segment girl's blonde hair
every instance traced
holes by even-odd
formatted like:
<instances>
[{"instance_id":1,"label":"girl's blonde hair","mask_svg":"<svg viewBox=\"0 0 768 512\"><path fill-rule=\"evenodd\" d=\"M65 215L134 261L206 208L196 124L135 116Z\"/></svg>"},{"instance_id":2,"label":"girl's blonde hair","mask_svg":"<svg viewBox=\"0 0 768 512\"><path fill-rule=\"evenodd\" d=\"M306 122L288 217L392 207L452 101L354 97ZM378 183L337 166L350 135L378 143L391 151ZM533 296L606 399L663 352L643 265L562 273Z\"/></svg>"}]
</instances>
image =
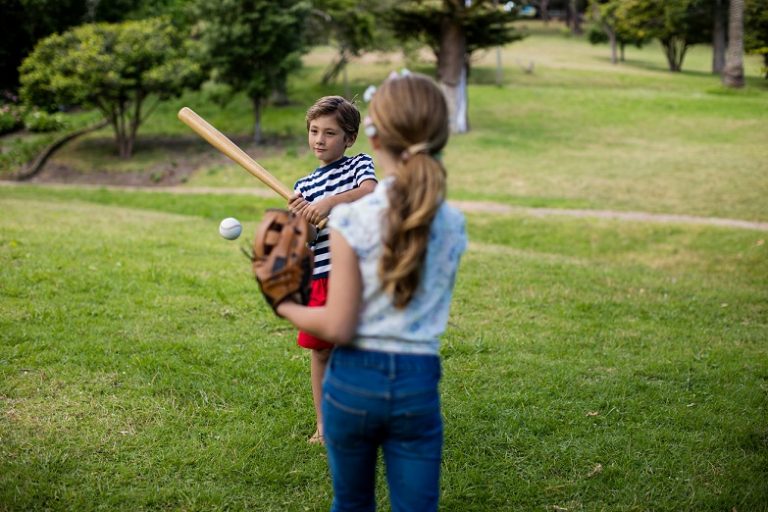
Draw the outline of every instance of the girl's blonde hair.
<instances>
[{"instance_id":1,"label":"girl's blonde hair","mask_svg":"<svg viewBox=\"0 0 768 512\"><path fill-rule=\"evenodd\" d=\"M446 185L446 171L440 160L436 158L447 142L449 135L448 109L443 93L433 80L423 75L412 74L387 79L376 92L370 105L369 115L376 137L384 149L397 158L398 164L394 170L394 181L388 192L390 206L386 215L386 227L383 237L383 251L379 266L379 278L386 293L392 297L395 307L402 308L407 306L417 291L426 254L431 222L445 197Z\"/></svg>"}]
</instances>

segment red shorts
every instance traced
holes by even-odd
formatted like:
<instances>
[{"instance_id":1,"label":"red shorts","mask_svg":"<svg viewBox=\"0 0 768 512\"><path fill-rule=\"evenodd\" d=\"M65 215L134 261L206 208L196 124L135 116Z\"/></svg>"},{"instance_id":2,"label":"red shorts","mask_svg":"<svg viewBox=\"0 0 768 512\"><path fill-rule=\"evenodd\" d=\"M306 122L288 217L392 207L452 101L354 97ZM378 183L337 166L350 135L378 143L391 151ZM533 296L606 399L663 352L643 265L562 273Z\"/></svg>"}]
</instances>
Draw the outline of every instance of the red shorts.
<instances>
[{"instance_id":1,"label":"red shorts","mask_svg":"<svg viewBox=\"0 0 768 512\"><path fill-rule=\"evenodd\" d=\"M328 278L320 278L312 280L308 307L317 307L324 306L327 300L328 284ZM335 346L331 343L327 342L303 331L299 331L297 339L297 344L302 347L315 350L330 349Z\"/></svg>"}]
</instances>

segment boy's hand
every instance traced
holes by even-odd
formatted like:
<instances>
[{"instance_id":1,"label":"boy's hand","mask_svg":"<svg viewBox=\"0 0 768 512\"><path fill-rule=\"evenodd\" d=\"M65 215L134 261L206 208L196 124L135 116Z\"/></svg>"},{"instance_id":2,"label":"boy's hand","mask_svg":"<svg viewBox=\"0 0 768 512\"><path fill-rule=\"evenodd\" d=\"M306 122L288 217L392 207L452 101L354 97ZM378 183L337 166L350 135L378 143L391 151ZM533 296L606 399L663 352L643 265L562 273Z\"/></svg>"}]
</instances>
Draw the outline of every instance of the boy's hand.
<instances>
[{"instance_id":1,"label":"boy's hand","mask_svg":"<svg viewBox=\"0 0 768 512\"><path fill-rule=\"evenodd\" d=\"M327 198L320 200L315 203L311 203L305 200L301 195L296 193L288 203L289 208L292 212L305 218L311 223L316 225L322 220L328 216L333 205L329 199Z\"/></svg>"},{"instance_id":2,"label":"boy's hand","mask_svg":"<svg viewBox=\"0 0 768 512\"><path fill-rule=\"evenodd\" d=\"M296 214L300 214L301 210L303 210L306 206L311 204L302 197L300 193L296 192L291 198L288 203L289 210Z\"/></svg>"}]
</instances>

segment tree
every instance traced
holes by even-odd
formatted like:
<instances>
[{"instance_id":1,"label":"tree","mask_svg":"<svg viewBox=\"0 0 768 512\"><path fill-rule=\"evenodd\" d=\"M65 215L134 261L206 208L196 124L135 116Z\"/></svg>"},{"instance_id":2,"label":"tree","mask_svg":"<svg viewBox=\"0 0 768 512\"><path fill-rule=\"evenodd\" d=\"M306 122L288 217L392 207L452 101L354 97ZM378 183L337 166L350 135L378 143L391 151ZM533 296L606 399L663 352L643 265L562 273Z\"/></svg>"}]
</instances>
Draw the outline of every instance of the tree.
<instances>
[{"instance_id":1,"label":"tree","mask_svg":"<svg viewBox=\"0 0 768 512\"><path fill-rule=\"evenodd\" d=\"M744 86L744 68L743 64L744 44L744 0L730 0L728 32L728 45L726 55L726 62L723 71L723 83L727 86L733 88L740 88Z\"/></svg>"},{"instance_id":2,"label":"tree","mask_svg":"<svg viewBox=\"0 0 768 512\"><path fill-rule=\"evenodd\" d=\"M578 0L568 0L566 8L567 15L566 18L567 23L573 35L582 35L582 16Z\"/></svg>"},{"instance_id":3,"label":"tree","mask_svg":"<svg viewBox=\"0 0 768 512\"><path fill-rule=\"evenodd\" d=\"M333 44L337 49L337 56L328 66L322 77L322 83L326 84L334 80L347 66L351 59L359 56L366 50L374 47L377 29L376 24L376 4L370 1L346 0L315 0L313 14L310 18L310 38L317 43ZM347 80L345 76L345 89L349 96Z\"/></svg>"},{"instance_id":4,"label":"tree","mask_svg":"<svg viewBox=\"0 0 768 512\"><path fill-rule=\"evenodd\" d=\"M305 37L306 19L310 12L310 3L299 0L220 0L213 2L206 0L197 0L193 5L193 14L198 21L194 27L194 33L201 40L213 80L228 85L233 92L245 92L252 105L254 116L254 141L260 144L262 140L261 116L264 103L274 91L282 87L289 73L301 66L300 55L305 52Z\"/></svg>"},{"instance_id":5,"label":"tree","mask_svg":"<svg viewBox=\"0 0 768 512\"><path fill-rule=\"evenodd\" d=\"M707 0L624 0L621 4L618 11L622 19L626 20L627 28L633 31L642 37L648 36L657 38L661 44L668 62L669 69L674 72L680 72L688 48L696 44L707 43L711 41L712 18L709 4Z\"/></svg>"},{"instance_id":6,"label":"tree","mask_svg":"<svg viewBox=\"0 0 768 512\"><path fill-rule=\"evenodd\" d=\"M611 62L614 64L625 61L625 48L627 44L632 44L640 48L648 41L648 37L632 27L622 16L623 12L620 8L624 0L590 0L589 10L590 20L594 25L589 31L588 36L591 43L596 44L608 41L611 47Z\"/></svg>"},{"instance_id":7,"label":"tree","mask_svg":"<svg viewBox=\"0 0 768 512\"><path fill-rule=\"evenodd\" d=\"M468 111L467 82L470 69L470 60L472 53L480 49L502 45L522 38L510 24L517 16L516 11L494 6L492 0L476 0L469 2L462 0L409 0L393 8L389 15L390 26L397 35L404 39L417 38L427 44L436 55L438 80L448 100L452 132L463 133L469 130Z\"/></svg>"},{"instance_id":8,"label":"tree","mask_svg":"<svg viewBox=\"0 0 768 512\"><path fill-rule=\"evenodd\" d=\"M113 127L119 154L123 159L132 156L134 142L139 127L153 111L159 101L179 95L185 88L198 86L201 76L200 66L187 57L188 46L183 35L163 18L155 18L118 24L99 23L82 25L59 35L55 34L40 41L21 67L22 98L27 102L53 110L60 105L78 105L98 108ZM144 102L151 98L154 102L148 109L144 109Z\"/></svg>"},{"instance_id":9,"label":"tree","mask_svg":"<svg viewBox=\"0 0 768 512\"><path fill-rule=\"evenodd\" d=\"M726 32L727 14L725 7L726 0L714 0L713 13L713 30L712 45L713 49L712 72L715 74L721 74L725 65L725 55L727 40Z\"/></svg>"},{"instance_id":10,"label":"tree","mask_svg":"<svg viewBox=\"0 0 768 512\"><path fill-rule=\"evenodd\" d=\"M768 79L768 0L745 0L744 39L744 43L745 51L753 54L762 55L764 62L763 72L766 79Z\"/></svg>"}]
</instances>

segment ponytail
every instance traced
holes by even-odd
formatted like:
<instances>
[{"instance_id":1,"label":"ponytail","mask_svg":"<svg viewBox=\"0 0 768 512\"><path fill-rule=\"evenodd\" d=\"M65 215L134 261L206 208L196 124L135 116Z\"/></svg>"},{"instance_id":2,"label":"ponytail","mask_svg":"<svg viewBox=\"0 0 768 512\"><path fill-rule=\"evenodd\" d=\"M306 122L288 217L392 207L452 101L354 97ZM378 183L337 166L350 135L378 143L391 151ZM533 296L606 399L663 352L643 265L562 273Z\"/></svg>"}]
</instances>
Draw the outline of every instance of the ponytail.
<instances>
[{"instance_id":1,"label":"ponytail","mask_svg":"<svg viewBox=\"0 0 768 512\"><path fill-rule=\"evenodd\" d=\"M383 241L383 248L379 271L379 278L386 293L393 298L393 303L396 308L405 308L415 295L421 279L421 271L425 260L430 228L433 219L445 196L446 180L446 172L441 163L429 154L419 152L407 158L399 168L388 194L390 204L386 216L386 230Z\"/></svg>"},{"instance_id":2,"label":"ponytail","mask_svg":"<svg viewBox=\"0 0 768 512\"><path fill-rule=\"evenodd\" d=\"M431 224L446 195L446 170L436 155L444 148L449 136L447 103L440 88L430 78L415 73L386 80L373 96L366 122L366 134L377 139L384 149L394 157L397 163L391 171L394 178L388 192L389 206L386 212L382 244L382 255L379 262L378 275L383 289L392 299L394 306L399 309L405 308L414 297L418 289L426 256Z\"/></svg>"}]
</instances>

